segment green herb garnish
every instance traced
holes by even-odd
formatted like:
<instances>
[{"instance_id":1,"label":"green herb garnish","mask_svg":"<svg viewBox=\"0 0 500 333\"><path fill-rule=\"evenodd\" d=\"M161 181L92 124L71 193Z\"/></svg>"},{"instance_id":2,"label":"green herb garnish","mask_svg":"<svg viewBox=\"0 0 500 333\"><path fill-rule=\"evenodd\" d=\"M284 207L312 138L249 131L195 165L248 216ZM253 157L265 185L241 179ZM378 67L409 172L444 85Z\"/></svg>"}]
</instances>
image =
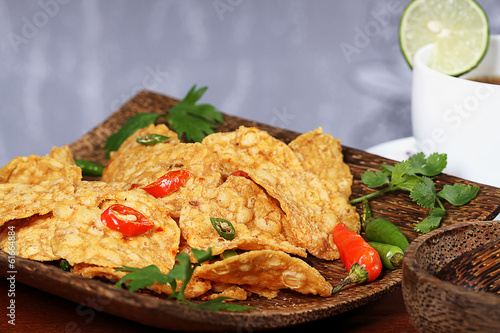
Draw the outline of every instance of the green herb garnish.
<instances>
[{"instance_id":1,"label":"green herb garnish","mask_svg":"<svg viewBox=\"0 0 500 333\"><path fill-rule=\"evenodd\" d=\"M367 171L361 175L361 179L364 184L371 188L383 187L382 189L361 197L351 200L351 204L355 204L390 191L401 190L408 191L410 198L423 208L430 209L429 214L426 218L415 226L414 230L424 233L430 232L439 226L443 217L445 216L446 210L440 199L444 199L454 206L461 206L472 200L478 193L480 187L456 183L452 185L445 185L442 190L438 191L435 186L433 178L444 170L447 164L447 154L432 153L427 159L423 153L417 153L406 160L395 164L394 166L382 165L379 171Z\"/></svg>"},{"instance_id":2,"label":"green herb garnish","mask_svg":"<svg viewBox=\"0 0 500 333\"><path fill-rule=\"evenodd\" d=\"M185 136L185 139L190 142L201 142L205 136L213 133L217 126L217 123L224 123L223 115L215 109L215 107L209 104L196 104L208 88L209 87L203 87L197 90L195 84L183 99L166 113L167 121L172 129L181 137Z\"/></svg>"},{"instance_id":3,"label":"green herb garnish","mask_svg":"<svg viewBox=\"0 0 500 333\"><path fill-rule=\"evenodd\" d=\"M205 136L213 133L217 126L217 123L224 123L223 115L214 106L207 104L196 104L209 87L204 87L197 89L195 84L183 99L170 109L164 113L139 113L128 119L122 127L115 133L108 137L105 143L104 150L108 150L108 159L110 151L116 151L127 138L139 129L143 128L155 123L161 117L165 119L171 129L177 133L180 138L184 137L187 142L200 142Z\"/></svg>"},{"instance_id":4,"label":"green herb garnish","mask_svg":"<svg viewBox=\"0 0 500 333\"><path fill-rule=\"evenodd\" d=\"M244 311L256 308L242 305L223 302L231 298L225 297L220 297L206 302L196 303L191 302L185 298L184 293L196 267L202 263L212 259L211 250L206 251L202 250L192 249L194 256L198 262L192 265L188 253L180 253L177 257L177 262L169 273L163 274L156 265L151 265L140 269L124 266L116 271L130 272L114 285L119 288L124 284L128 287L131 292L143 289L156 283L163 284L170 284L173 291L169 298L189 307L212 311L226 310L229 311ZM182 284L177 291L177 281L181 281Z\"/></svg>"},{"instance_id":5,"label":"green herb garnish","mask_svg":"<svg viewBox=\"0 0 500 333\"><path fill-rule=\"evenodd\" d=\"M127 138L135 132L140 129L148 126L155 123L162 114L150 113L140 113L135 115L128 119L122 127L116 132L108 137L106 141L103 149L108 151L107 156L109 159L109 153L112 151L116 151Z\"/></svg>"}]
</instances>

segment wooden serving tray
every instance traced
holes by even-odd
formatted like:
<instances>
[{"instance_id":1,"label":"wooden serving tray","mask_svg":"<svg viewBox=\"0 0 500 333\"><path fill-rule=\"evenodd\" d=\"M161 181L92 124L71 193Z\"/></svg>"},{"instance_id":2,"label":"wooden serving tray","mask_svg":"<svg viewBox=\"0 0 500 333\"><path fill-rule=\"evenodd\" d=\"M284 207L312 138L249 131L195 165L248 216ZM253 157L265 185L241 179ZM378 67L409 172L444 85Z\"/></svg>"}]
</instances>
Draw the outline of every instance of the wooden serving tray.
<instances>
[{"instance_id":1,"label":"wooden serving tray","mask_svg":"<svg viewBox=\"0 0 500 333\"><path fill-rule=\"evenodd\" d=\"M401 270L390 271L384 270L379 278L372 283L346 287L339 293L326 298L301 294L282 290L277 298L270 300L261 297L253 296L240 304L258 306L257 310L245 312L210 312L186 307L152 294L134 293L116 288L111 284L97 280L85 279L62 270L52 263L43 263L15 257L16 280L80 304L88 305L87 299L96 300L100 310L148 325L166 329L199 332L207 331L262 330L287 327L316 320L345 312L365 304L394 289L402 282ZM105 121L71 145L75 158L87 159L104 164L108 163L102 147L108 136L118 130L129 117L140 112L163 112L177 103L176 99L143 90ZM440 189L443 185L457 182L480 186L479 195L465 207L457 208L447 205L447 215L443 224L471 221L492 220L500 211L500 189L471 182L443 174L437 177L436 186ZM388 218L399 226L411 242L420 235L412 230L414 225L423 219L427 212L411 201L405 192L393 192L371 199L370 204L375 216ZM393 164L393 161L352 148L343 147L344 159L349 165L354 176L352 199L373 191L361 183L360 175L368 169L376 170L383 164ZM241 125L257 127L268 132L275 137L287 143L294 139L298 133L231 116L225 115L226 123L218 128L219 132L235 130ZM334 286L347 275L341 261L326 261L309 256L306 261L317 269ZM8 255L0 250L0 269L3 276L8 276Z\"/></svg>"}]
</instances>

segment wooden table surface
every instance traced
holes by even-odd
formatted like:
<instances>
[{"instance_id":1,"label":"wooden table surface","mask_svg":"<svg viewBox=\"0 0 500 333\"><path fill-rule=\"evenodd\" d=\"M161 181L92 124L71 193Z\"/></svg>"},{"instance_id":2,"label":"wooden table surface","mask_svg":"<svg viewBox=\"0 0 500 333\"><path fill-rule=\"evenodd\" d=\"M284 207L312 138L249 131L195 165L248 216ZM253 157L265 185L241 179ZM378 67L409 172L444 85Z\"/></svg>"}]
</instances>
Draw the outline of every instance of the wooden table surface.
<instances>
[{"instance_id":1,"label":"wooden table surface","mask_svg":"<svg viewBox=\"0 0 500 333\"><path fill-rule=\"evenodd\" d=\"M15 325L8 324L10 319L7 315L9 297L6 297L9 289L9 282L6 278L0 277L0 289L5 295L0 296L2 313L0 321L0 332L118 332L122 333L133 332L169 332L163 330L150 327L99 311L98 303L94 310L20 283L15 284L15 316ZM368 304L348 312L339 315L286 329L269 331L270 332L303 332L307 330L318 332L324 331L333 332L358 332L411 333L416 331L405 308L400 287L393 291ZM241 332L247 332L244 328Z\"/></svg>"}]
</instances>

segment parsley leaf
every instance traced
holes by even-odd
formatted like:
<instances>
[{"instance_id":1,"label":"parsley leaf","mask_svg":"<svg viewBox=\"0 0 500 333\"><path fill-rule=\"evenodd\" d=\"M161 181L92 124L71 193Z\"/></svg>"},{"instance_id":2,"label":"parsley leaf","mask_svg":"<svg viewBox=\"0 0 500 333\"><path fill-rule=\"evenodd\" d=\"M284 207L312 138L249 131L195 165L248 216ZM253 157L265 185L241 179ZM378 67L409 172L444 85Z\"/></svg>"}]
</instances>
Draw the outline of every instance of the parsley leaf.
<instances>
[{"instance_id":1,"label":"parsley leaf","mask_svg":"<svg viewBox=\"0 0 500 333\"><path fill-rule=\"evenodd\" d=\"M446 212L443 208L436 207L432 209L431 208L429 215L423 220L414 227L415 230L423 233L427 233L439 227L440 223Z\"/></svg>"},{"instance_id":2,"label":"parsley leaf","mask_svg":"<svg viewBox=\"0 0 500 333\"><path fill-rule=\"evenodd\" d=\"M379 187L385 184L389 184L389 179L386 174L385 174L381 171L378 170L374 172L372 171L368 171L362 174L361 178L364 184L371 188Z\"/></svg>"},{"instance_id":3,"label":"parsley leaf","mask_svg":"<svg viewBox=\"0 0 500 333\"><path fill-rule=\"evenodd\" d=\"M420 181L413 188L410 193L410 198L422 207L430 209L434 207L436 200L436 191L435 186L433 182L430 178L426 177L422 177Z\"/></svg>"},{"instance_id":4,"label":"parsley leaf","mask_svg":"<svg viewBox=\"0 0 500 333\"><path fill-rule=\"evenodd\" d=\"M168 283L167 282L166 274L165 276L156 265L149 265L151 266L144 267L140 269L124 266L122 268L118 268L117 271L122 271L131 272L127 274L115 284L119 288L123 282L128 286L130 291L133 292L139 289L143 289L152 285L156 282L162 284Z\"/></svg>"},{"instance_id":5,"label":"parsley leaf","mask_svg":"<svg viewBox=\"0 0 500 333\"><path fill-rule=\"evenodd\" d=\"M475 197L479 191L479 187L475 186L468 186L463 184L445 185L441 191L437 192L434 182L432 178L442 172L447 164L447 154L432 153L427 159L423 153L418 153L403 161L395 164L393 167L384 164L380 166L380 170L374 171L369 170L361 175L361 179L364 184L372 189L387 185L376 191L350 201L352 205L366 200L390 191L401 190L408 191L410 198L423 208L430 209L429 216L416 226L415 230L425 233L436 228L440 225L441 219L445 216L446 210L438 198L442 198L455 206L461 206L467 203ZM435 207L437 203L440 207Z\"/></svg>"},{"instance_id":6,"label":"parsley leaf","mask_svg":"<svg viewBox=\"0 0 500 333\"><path fill-rule=\"evenodd\" d=\"M396 164L392 170L392 173L390 177L390 185L392 189L401 189L409 191L412 189L419 180L418 177L414 176L413 174L409 173L411 168L411 164L409 160L407 160Z\"/></svg>"},{"instance_id":7,"label":"parsley leaf","mask_svg":"<svg viewBox=\"0 0 500 333\"><path fill-rule=\"evenodd\" d=\"M208 261L212 259L211 249L210 249L207 251L196 249L192 249L192 251L193 255L198 262L198 263L202 263Z\"/></svg>"},{"instance_id":8,"label":"parsley leaf","mask_svg":"<svg viewBox=\"0 0 500 333\"><path fill-rule=\"evenodd\" d=\"M185 301L184 293L187 283L182 283L181 287L177 290L176 280L185 281L189 281L191 278L195 268L191 266L189 255L186 253L180 253L176 258L178 262L172 269L168 274L169 282L172 287L173 291L169 298L176 299L180 301Z\"/></svg>"},{"instance_id":9,"label":"parsley leaf","mask_svg":"<svg viewBox=\"0 0 500 333\"><path fill-rule=\"evenodd\" d=\"M250 307L238 304L224 303L225 300L230 300L230 297L225 297L221 296L214 299L205 302L197 303L190 303L188 306L195 308L211 311L227 310L228 311L245 311L251 309L256 309L256 307Z\"/></svg>"},{"instance_id":10,"label":"parsley leaf","mask_svg":"<svg viewBox=\"0 0 500 333\"><path fill-rule=\"evenodd\" d=\"M107 158L109 158L110 152L117 150L125 140L137 130L148 126L155 123L159 117L165 117L167 122L171 128L178 134L179 138L185 137L186 141L195 142L200 142L205 136L213 133L217 127L217 123L225 123L223 114L216 110L216 108L208 104L196 104L209 87L204 87L197 89L195 84L183 99L163 114L159 113L140 113L135 115L128 119L124 125L116 132L108 137L106 141L103 149L107 151Z\"/></svg>"},{"instance_id":11,"label":"parsley leaf","mask_svg":"<svg viewBox=\"0 0 500 333\"><path fill-rule=\"evenodd\" d=\"M394 168L394 166L385 164L382 164L380 167L381 171L387 176L390 177Z\"/></svg>"},{"instance_id":12,"label":"parsley leaf","mask_svg":"<svg viewBox=\"0 0 500 333\"><path fill-rule=\"evenodd\" d=\"M206 104L196 104L208 88L207 87L203 87L197 90L195 84L191 89L182 101L181 101L173 107L167 112L167 121L172 129L181 137L185 136L185 140L192 142L200 142L205 136L213 133L217 126L217 123L225 123L222 114L215 109L212 105Z\"/></svg>"},{"instance_id":13,"label":"parsley leaf","mask_svg":"<svg viewBox=\"0 0 500 333\"><path fill-rule=\"evenodd\" d=\"M408 171L411 174L420 174L425 176L432 177L437 175L441 173L445 168L447 164L447 155L443 154L433 153L426 159L424 153L420 152L409 158L410 168Z\"/></svg>"},{"instance_id":14,"label":"parsley leaf","mask_svg":"<svg viewBox=\"0 0 500 333\"><path fill-rule=\"evenodd\" d=\"M225 303L224 301L230 299L227 297L219 297L210 301L198 303L194 303L187 300L184 295L185 289L189 282L197 266L206 261L212 259L211 248L208 251L193 249L193 254L197 261L194 265L190 261L190 256L186 253L181 253L176 257L177 261L173 268L167 274L163 274L156 265L152 265L139 269L125 266L116 270L121 271L130 272L114 285L119 288L124 284L128 287L131 292L148 287L155 283L164 284L170 284L173 291L169 298L177 301L187 306L210 311L226 310L231 311L244 311L256 308L237 304ZM177 289L177 280L183 284Z\"/></svg>"},{"instance_id":15,"label":"parsley leaf","mask_svg":"<svg viewBox=\"0 0 500 333\"><path fill-rule=\"evenodd\" d=\"M479 187L456 183L452 185L445 185L441 191L437 193L437 196L442 198L446 200L450 203L455 206L460 206L464 205L473 199L477 194L479 190Z\"/></svg>"},{"instance_id":16,"label":"parsley leaf","mask_svg":"<svg viewBox=\"0 0 500 333\"><path fill-rule=\"evenodd\" d=\"M139 129L146 127L156 122L161 115L156 113L140 113L135 115L128 119L122 127L116 132L108 137L106 141L103 149L108 151L107 155L108 159L111 151L116 151L127 138Z\"/></svg>"}]
</instances>

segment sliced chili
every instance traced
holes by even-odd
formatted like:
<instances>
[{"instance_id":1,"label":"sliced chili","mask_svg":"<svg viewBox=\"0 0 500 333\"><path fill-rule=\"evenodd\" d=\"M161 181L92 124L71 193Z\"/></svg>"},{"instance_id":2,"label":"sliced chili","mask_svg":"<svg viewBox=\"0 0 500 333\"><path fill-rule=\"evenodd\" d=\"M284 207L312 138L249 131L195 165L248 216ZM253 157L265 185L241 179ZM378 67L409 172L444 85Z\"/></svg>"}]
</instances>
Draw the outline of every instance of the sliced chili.
<instances>
[{"instance_id":1,"label":"sliced chili","mask_svg":"<svg viewBox=\"0 0 500 333\"><path fill-rule=\"evenodd\" d=\"M235 250L225 250L222 254L222 258L225 259L235 256L239 255L238 254Z\"/></svg>"},{"instance_id":2,"label":"sliced chili","mask_svg":"<svg viewBox=\"0 0 500 333\"><path fill-rule=\"evenodd\" d=\"M127 236L133 236L145 233L154 227L154 223L146 219L146 218L143 214L132 208L119 204L113 204L104 211L101 215L101 222L111 229L118 231ZM128 216L132 216L135 220L128 220ZM117 214L121 215L126 217L117 216Z\"/></svg>"},{"instance_id":3,"label":"sliced chili","mask_svg":"<svg viewBox=\"0 0 500 333\"><path fill-rule=\"evenodd\" d=\"M61 259L60 261L60 265L61 269L65 271L69 271L71 270L71 266L67 260L65 259Z\"/></svg>"},{"instance_id":4,"label":"sliced chili","mask_svg":"<svg viewBox=\"0 0 500 333\"><path fill-rule=\"evenodd\" d=\"M228 221L222 218L217 218L211 217L210 220L213 226L219 234L222 237L227 240L231 240L235 238L235 229L233 225Z\"/></svg>"},{"instance_id":5,"label":"sliced chili","mask_svg":"<svg viewBox=\"0 0 500 333\"><path fill-rule=\"evenodd\" d=\"M153 145L157 143L165 142L170 138L168 137L163 135L157 134L148 134L137 138L136 141L138 143L149 146L149 145Z\"/></svg>"},{"instance_id":6,"label":"sliced chili","mask_svg":"<svg viewBox=\"0 0 500 333\"><path fill-rule=\"evenodd\" d=\"M144 190L155 197L162 197L168 195L172 193L178 189L183 186L188 179L190 175L188 171L182 170L175 170L169 172L158 179L154 182L142 188Z\"/></svg>"}]
</instances>

